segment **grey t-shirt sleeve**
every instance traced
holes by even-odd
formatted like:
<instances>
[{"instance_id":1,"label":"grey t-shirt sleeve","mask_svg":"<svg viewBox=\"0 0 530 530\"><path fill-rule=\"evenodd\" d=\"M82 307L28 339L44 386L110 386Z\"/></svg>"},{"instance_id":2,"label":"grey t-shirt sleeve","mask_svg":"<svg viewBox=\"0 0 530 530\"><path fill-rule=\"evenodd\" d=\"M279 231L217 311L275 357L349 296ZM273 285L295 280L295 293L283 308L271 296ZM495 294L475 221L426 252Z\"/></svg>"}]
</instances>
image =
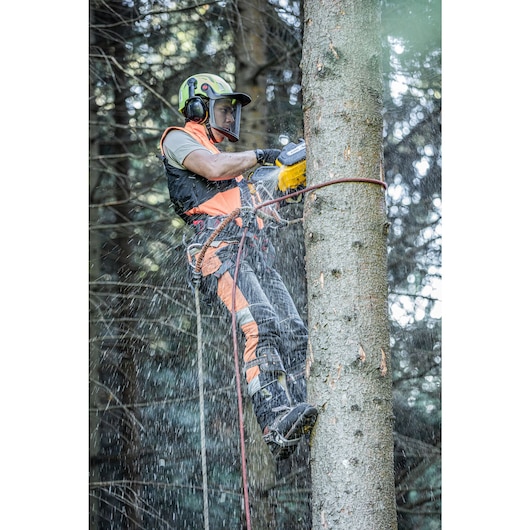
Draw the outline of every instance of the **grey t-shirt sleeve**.
<instances>
[{"instance_id":1,"label":"grey t-shirt sleeve","mask_svg":"<svg viewBox=\"0 0 530 530\"><path fill-rule=\"evenodd\" d=\"M170 164L181 169L185 169L183 162L190 153L196 150L203 150L210 152L209 150L198 142L188 134L180 130L172 130L167 135L163 142L163 147L164 153Z\"/></svg>"}]
</instances>

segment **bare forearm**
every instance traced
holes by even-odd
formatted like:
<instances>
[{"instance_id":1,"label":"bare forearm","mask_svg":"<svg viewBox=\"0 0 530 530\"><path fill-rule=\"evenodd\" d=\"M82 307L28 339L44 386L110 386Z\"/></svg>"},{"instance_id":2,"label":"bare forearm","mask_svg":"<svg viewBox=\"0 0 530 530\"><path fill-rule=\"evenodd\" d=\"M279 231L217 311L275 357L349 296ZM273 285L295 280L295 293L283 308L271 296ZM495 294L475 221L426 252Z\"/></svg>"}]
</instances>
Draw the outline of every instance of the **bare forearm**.
<instances>
[{"instance_id":1,"label":"bare forearm","mask_svg":"<svg viewBox=\"0 0 530 530\"><path fill-rule=\"evenodd\" d=\"M213 181L230 179L238 176L251 168L257 164L257 159L254 151L246 151L235 153L227 153L209 154L202 151L194 151L188 155L184 161L184 166L191 171Z\"/></svg>"}]
</instances>

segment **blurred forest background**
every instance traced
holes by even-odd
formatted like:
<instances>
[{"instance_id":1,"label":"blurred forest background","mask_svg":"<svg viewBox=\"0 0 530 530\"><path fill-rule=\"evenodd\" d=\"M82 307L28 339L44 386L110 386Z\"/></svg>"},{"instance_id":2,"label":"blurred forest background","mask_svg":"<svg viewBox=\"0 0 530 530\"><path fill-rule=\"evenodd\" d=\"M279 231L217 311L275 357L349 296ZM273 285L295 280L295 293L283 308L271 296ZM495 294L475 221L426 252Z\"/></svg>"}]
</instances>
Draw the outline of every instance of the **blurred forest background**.
<instances>
[{"instance_id":1,"label":"blurred forest background","mask_svg":"<svg viewBox=\"0 0 530 530\"><path fill-rule=\"evenodd\" d=\"M303 136L301 74L303 2L288 0L234 0L203 2L196 0L112 1L90 0L90 350L90 529L194 529L203 527L194 298L185 276L183 237L187 230L171 209L163 169L157 156L159 136L167 126L184 123L176 109L178 87L187 76L200 72L218 73L238 90L251 94L254 102L244 110L240 142L228 148L279 147ZM441 0L383 0L384 146L388 215L391 225L388 243L389 297L395 417L395 480L399 530L438 530L441 524ZM209 520L215 529L242 527L242 499L236 403L229 322L212 311L202 315L206 342L205 374L209 479L212 497ZM272 471L273 481L253 485L256 510L262 509L265 527L310 529L309 478L302 448L294 459ZM303 316L306 312L303 239L299 223L277 235L279 268ZM294 220L301 216L301 209L293 205L285 215ZM259 452L259 440L249 433L249 445ZM252 459L260 466L269 466L264 457Z\"/></svg>"}]
</instances>

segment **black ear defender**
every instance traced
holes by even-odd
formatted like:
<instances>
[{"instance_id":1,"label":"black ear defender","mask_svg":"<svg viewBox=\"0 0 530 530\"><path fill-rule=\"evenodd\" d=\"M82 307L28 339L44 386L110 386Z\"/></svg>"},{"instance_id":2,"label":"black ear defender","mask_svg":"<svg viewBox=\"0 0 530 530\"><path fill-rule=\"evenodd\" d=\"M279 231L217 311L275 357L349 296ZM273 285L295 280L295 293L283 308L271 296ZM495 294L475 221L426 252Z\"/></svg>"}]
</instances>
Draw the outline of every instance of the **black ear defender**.
<instances>
[{"instance_id":1,"label":"black ear defender","mask_svg":"<svg viewBox=\"0 0 530 530\"><path fill-rule=\"evenodd\" d=\"M188 79L189 93L189 99L186 101L184 109L184 115L186 119L199 124L203 124L208 118L208 108L206 104L200 96L195 96L195 88L197 84L197 80L193 78Z\"/></svg>"}]
</instances>

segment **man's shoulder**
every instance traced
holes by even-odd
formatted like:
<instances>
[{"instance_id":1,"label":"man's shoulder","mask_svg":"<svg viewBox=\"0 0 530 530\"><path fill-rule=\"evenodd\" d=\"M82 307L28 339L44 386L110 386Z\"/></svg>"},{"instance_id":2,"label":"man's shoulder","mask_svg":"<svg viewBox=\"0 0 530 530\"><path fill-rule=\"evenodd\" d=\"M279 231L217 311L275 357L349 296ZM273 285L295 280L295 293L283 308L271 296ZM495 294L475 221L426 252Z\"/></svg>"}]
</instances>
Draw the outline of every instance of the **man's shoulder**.
<instances>
[{"instance_id":1,"label":"man's shoulder","mask_svg":"<svg viewBox=\"0 0 530 530\"><path fill-rule=\"evenodd\" d=\"M183 160L192 152L198 150L203 150L208 151L199 141L182 129L174 129L168 132L163 142L164 150L165 153L170 162L176 162L176 167L183 167Z\"/></svg>"},{"instance_id":2,"label":"man's shoulder","mask_svg":"<svg viewBox=\"0 0 530 530\"><path fill-rule=\"evenodd\" d=\"M198 142L192 135L182 128L173 128L167 132L166 136L164 140L170 139L174 140L178 139L180 141L187 141L191 140L196 143Z\"/></svg>"},{"instance_id":3,"label":"man's shoulder","mask_svg":"<svg viewBox=\"0 0 530 530\"><path fill-rule=\"evenodd\" d=\"M174 129L168 132L164 140L164 145L175 146L173 147L180 146L188 146L196 148L208 149L200 141L200 140L190 133L183 129Z\"/></svg>"}]
</instances>

